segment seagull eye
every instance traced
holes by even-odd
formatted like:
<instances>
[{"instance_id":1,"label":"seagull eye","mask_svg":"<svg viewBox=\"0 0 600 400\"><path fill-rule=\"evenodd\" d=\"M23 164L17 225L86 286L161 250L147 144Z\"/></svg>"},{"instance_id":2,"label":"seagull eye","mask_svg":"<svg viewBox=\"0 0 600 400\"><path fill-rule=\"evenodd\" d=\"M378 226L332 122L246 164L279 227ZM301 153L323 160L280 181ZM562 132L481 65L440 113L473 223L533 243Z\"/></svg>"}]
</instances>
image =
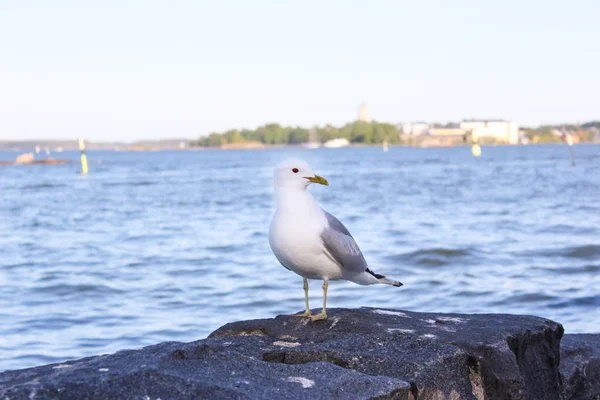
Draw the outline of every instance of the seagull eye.
<instances>
[{"instance_id":1,"label":"seagull eye","mask_svg":"<svg viewBox=\"0 0 600 400\"><path fill-rule=\"evenodd\" d=\"M294 168L292 169L293 173L298 173L299 171L299 169L298 168Z\"/></svg>"}]
</instances>

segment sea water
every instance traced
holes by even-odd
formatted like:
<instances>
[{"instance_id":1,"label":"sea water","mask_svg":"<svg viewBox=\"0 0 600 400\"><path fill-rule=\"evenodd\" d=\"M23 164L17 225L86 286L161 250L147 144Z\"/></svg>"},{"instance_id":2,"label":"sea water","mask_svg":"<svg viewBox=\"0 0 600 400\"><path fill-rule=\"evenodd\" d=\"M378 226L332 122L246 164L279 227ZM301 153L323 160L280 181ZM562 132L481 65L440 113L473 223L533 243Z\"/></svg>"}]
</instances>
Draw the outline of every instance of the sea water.
<instances>
[{"instance_id":1,"label":"sea water","mask_svg":"<svg viewBox=\"0 0 600 400\"><path fill-rule=\"evenodd\" d=\"M576 166L572 168L568 146L561 145L483 147L482 157L474 158L469 147L419 149L390 147L388 153L377 147L308 150L289 148L247 151L88 152L89 176L79 175L78 152L63 152L55 156L72 160L73 164L0 166L0 370L22 368L169 341L199 340L226 322L274 316L304 310L302 279L279 265L268 245L268 228L273 211L272 167L290 155L308 160L316 173L327 178L331 186L312 185L309 189L324 208L338 217L349 228L373 270L405 283L403 287L357 285L343 281L329 284L328 307L368 306L434 312L534 314L561 322L568 332L600 332L600 145L575 145ZM310 281L311 308L318 309L322 303L321 281ZM0 152L0 160L13 160L18 152Z\"/></svg>"}]
</instances>

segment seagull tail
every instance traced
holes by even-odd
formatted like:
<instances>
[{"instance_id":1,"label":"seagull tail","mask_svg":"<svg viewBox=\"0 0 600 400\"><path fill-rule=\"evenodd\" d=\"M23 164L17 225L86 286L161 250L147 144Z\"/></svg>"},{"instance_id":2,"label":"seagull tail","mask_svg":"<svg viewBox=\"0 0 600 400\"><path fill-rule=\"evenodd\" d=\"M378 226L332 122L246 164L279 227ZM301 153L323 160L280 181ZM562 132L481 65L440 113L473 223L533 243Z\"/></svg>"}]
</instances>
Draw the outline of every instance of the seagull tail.
<instances>
[{"instance_id":1,"label":"seagull tail","mask_svg":"<svg viewBox=\"0 0 600 400\"><path fill-rule=\"evenodd\" d=\"M376 278L380 283L385 284L391 285L397 287L403 286L402 282L392 280L387 278L384 276L376 273L367 268L366 271L367 272Z\"/></svg>"}]
</instances>

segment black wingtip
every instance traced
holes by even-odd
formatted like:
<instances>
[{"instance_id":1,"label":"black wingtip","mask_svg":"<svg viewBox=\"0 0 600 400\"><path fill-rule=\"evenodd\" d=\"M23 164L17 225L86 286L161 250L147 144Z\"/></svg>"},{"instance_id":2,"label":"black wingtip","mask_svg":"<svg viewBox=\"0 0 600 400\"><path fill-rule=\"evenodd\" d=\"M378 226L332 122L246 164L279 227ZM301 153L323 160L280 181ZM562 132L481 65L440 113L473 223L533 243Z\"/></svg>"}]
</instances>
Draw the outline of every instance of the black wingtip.
<instances>
[{"instance_id":1,"label":"black wingtip","mask_svg":"<svg viewBox=\"0 0 600 400\"><path fill-rule=\"evenodd\" d=\"M372 271L368 268L367 267L366 272L372 275L377 279L381 279L386 277L380 274L378 274Z\"/></svg>"},{"instance_id":2,"label":"black wingtip","mask_svg":"<svg viewBox=\"0 0 600 400\"><path fill-rule=\"evenodd\" d=\"M366 268L366 272L370 274L380 281L382 283L392 285L396 287L400 287L404 285L400 282L394 281L385 277L384 275L378 274L372 271L368 268Z\"/></svg>"}]
</instances>

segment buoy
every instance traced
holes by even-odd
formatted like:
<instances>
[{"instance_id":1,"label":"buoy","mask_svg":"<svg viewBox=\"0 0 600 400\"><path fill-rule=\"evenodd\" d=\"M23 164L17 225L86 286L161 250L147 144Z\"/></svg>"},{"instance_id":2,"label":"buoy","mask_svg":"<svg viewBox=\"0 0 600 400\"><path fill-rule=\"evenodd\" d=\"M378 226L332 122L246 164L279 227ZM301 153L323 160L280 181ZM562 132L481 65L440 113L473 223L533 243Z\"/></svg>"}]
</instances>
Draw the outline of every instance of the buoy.
<instances>
[{"instance_id":1,"label":"buoy","mask_svg":"<svg viewBox=\"0 0 600 400\"><path fill-rule=\"evenodd\" d=\"M570 150L572 166L574 167L576 165L575 160L575 158L573 146L573 141L572 136L570 133L566 133L566 141L569 146Z\"/></svg>"},{"instance_id":2,"label":"buoy","mask_svg":"<svg viewBox=\"0 0 600 400\"><path fill-rule=\"evenodd\" d=\"M477 133L473 132L472 132L471 136L472 144L472 152L473 156L477 157L481 156L481 148L479 144L479 139Z\"/></svg>"},{"instance_id":3,"label":"buoy","mask_svg":"<svg viewBox=\"0 0 600 400\"><path fill-rule=\"evenodd\" d=\"M79 146L81 154L81 167L82 167L81 171L82 175L87 175L88 171L88 168L87 157L84 150L85 150L85 145L84 141L81 137L79 140Z\"/></svg>"}]
</instances>

